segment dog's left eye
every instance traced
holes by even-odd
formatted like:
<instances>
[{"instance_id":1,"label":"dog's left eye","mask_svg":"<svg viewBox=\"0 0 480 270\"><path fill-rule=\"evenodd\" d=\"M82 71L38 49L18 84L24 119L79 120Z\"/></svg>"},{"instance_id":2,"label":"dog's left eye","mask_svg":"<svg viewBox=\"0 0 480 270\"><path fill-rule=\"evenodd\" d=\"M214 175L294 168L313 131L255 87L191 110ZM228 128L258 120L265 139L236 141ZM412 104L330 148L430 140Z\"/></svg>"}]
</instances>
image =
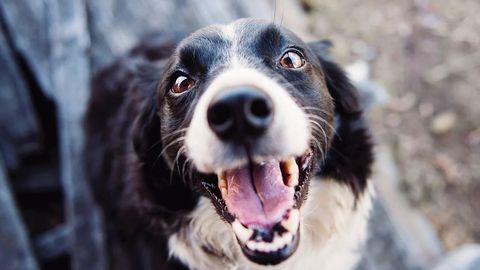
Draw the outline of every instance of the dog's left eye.
<instances>
[{"instance_id":1,"label":"dog's left eye","mask_svg":"<svg viewBox=\"0 0 480 270\"><path fill-rule=\"evenodd\" d=\"M305 64L305 60L302 55L298 52L292 50L284 53L280 60L280 65L285 68L295 69L301 67Z\"/></svg>"},{"instance_id":2,"label":"dog's left eye","mask_svg":"<svg viewBox=\"0 0 480 270\"><path fill-rule=\"evenodd\" d=\"M188 90L193 87L194 83L195 83L194 80L185 75L181 75L176 78L172 87L171 90L174 93L178 93L176 94L182 93Z\"/></svg>"}]
</instances>

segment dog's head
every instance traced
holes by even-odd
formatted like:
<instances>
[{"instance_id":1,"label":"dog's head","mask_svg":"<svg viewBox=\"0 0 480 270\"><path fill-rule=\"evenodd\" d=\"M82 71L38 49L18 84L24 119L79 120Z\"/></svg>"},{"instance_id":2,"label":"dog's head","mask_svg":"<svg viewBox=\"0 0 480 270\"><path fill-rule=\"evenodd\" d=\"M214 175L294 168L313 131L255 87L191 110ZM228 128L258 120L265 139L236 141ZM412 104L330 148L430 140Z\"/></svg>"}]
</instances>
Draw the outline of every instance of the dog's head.
<instances>
[{"instance_id":1,"label":"dog's head","mask_svg":"<svg viewBox=\"0 0 480 270\"><path fill-rule=\"evenodd\" d=\"M277 25L257 20L243 19L226 26L211 26L195 32L180 43L166 65L156 93L156 102L145 108L138 121L135 139L136 151L145 159L146 152L160 140L162 146L159 155L174 174L185 180L191 188L210 198L221 218L230 224L242 251L251 261L262 264L276 264L282 262L294 253L300 241L299 228L302 202L307 199L307 190L311 176L320 169L328 154L330 144L334 136L336 112L358 112L358 106L355 97L342 71L325 59L324 50L328 45L327 41L307 45L293 33Z\"/></svg>"}]
</instances>

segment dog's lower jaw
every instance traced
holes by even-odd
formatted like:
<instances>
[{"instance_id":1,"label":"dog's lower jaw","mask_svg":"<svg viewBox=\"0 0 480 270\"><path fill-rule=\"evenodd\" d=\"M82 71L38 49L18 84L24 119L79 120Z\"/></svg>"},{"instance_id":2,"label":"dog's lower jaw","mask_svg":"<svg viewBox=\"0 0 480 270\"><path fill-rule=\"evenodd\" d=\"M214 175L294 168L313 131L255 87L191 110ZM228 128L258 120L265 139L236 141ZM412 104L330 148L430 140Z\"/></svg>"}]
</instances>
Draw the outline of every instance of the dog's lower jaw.
<instances>
[{"instance_id":1,"label":"dog's lower jaw","mask_svg":"<svg viewBox=\"0 0 480 270\"><path fill-rule=\"evenodd\" d=\"M361 193L355 204L355 196L349 187L329 179L312 179L308 198L301 209L300 236L298 249L288 260L268 269L325 269L346 270L353 269L360 258L359 247L365 242L366 236L368 219L371 207L371 200L374 193L371 183L362 195ZM197 207L190 215L191 222L183 227L169 238L170 255L176 257L191 269L238 269L247 270L259 269L263 267L253 263L244 256L229 225L220 219L209 199L202 198Z\"/></svg>"}]
</instances>

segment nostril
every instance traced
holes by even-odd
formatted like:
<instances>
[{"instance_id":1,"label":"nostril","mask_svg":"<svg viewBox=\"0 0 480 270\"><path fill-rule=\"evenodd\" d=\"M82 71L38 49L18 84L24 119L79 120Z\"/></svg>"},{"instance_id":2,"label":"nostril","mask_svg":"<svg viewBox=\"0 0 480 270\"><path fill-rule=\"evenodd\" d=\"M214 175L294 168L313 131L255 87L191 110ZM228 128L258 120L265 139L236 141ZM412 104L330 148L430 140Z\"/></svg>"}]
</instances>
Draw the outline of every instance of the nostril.
<instances>
[{"instance_id":1,"label":"nostril","mask_svg":"<svg viewBox=\"0 0 480 270\"><path fill-rule=\"evenodd\" d=\"M250 134L259 134L266 130L270 124L272 120L272 105L269 99L262 96L257 96L248 101L244 109L246 123L250 130Z\"/></svg>"},{"instance_id":2,"label":"nostril","mask_svg":"<svg viewBox=\"0 0 480 270\"><path fill-rule=\"evenodd\" d=\"M220 135L227 132L233 124L232 113L230 106L226 104L219 103L209 108L207 115L207 119L209 124L213 131Z\"/></svg>"},{"instance_id":3,"label":"nostril","mask_svg":"<svg viewBox=\"0 0 480 270\"><path fill-rule=\"evenodd\" d=\"M261 118L266 118L270 117L271 113L271 105L269 101L268 103L268 100L261 98L256 98L251 102L250 109L251 114L256 117Z\"/></svg>"},{"instance_id":4,"label":"nostril","mask_svg":"<svg viewBox=\"0 0 480 270\"><path fill-rule=\"evenodd\" d=\"M222 140L242 140L246 138L256 138L265 132L271 123L273 118L273 105L271 99L261 91L256 89L239 87L221 92L213 98L207 112L207 121L212 131Z\"/></svg>"},{"instance_id":5,"label":"nostril","mask_svg":"<svg viewBox=\"0 0 480 270\"><path fill-rule=\"evenodd\" d=\"M222 104L220 104L213 106L210 110L209 115L208 113L210 123L216 125L221 125L227 122L230 118L230 111L229 107Z\"/></svg>"}]
</instances>

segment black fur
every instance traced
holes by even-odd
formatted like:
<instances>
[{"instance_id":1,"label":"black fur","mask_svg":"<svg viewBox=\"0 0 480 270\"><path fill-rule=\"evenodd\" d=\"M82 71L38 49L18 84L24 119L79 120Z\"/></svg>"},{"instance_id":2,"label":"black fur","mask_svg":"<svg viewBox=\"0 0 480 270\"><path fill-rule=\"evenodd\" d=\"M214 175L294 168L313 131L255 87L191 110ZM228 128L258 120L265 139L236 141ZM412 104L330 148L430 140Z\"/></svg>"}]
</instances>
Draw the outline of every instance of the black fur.
<instances>
[{"instance_id":1,"label":"black fur","mask_svg":"<svg viewBox=\"0 0 480 270\"><path fill-rule=\"evenodd\" d=\"M357 198L365 190L373 161L373 155L371 137L358 100L356 88L351 84L344 71L336 64L329 59L328 54L328 49L331 45L329 41L323 41L309 45L316 51L325 75L327 86L336 104L335 108L337 119L336 133L326 159L319 172L320 176L331 178L349 185Z\"/></svg>"}]
</instances>

